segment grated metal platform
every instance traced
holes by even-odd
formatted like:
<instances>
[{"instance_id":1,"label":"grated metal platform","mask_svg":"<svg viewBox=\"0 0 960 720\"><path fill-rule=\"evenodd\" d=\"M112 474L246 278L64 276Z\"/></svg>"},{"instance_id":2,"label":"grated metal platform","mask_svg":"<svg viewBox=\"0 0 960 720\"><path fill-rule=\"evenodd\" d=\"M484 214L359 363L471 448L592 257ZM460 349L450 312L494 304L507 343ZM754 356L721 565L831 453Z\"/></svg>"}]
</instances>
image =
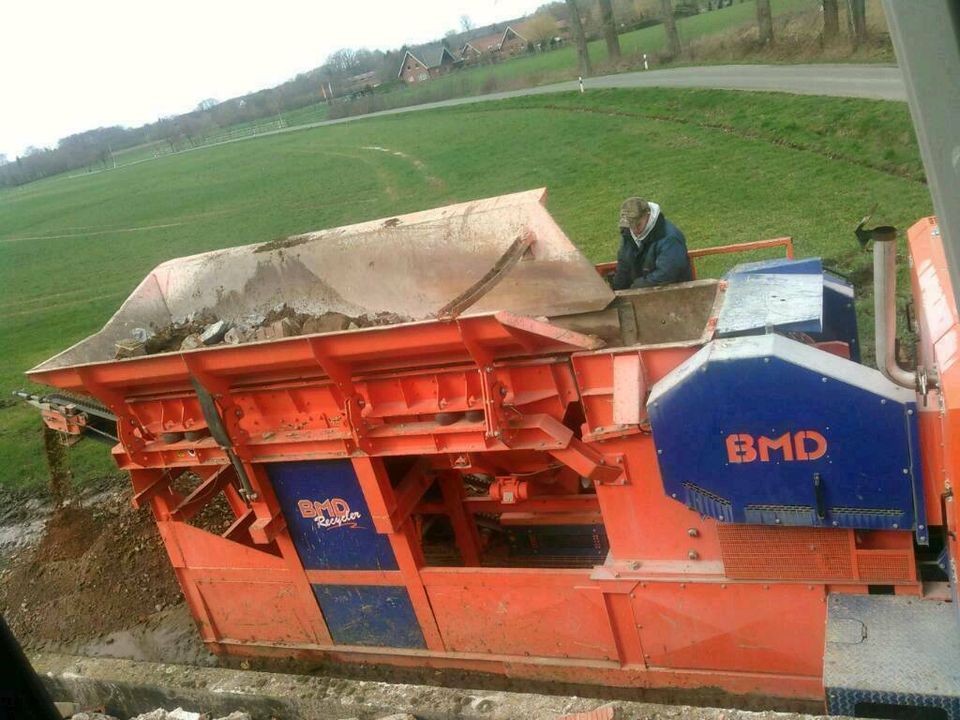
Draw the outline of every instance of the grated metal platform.
<instances>
[{"instance_id":1,"label":"grated metal platform","mask_svg":"<svg viewBox=\"0 0 960 720\"><path fill-rule=\"evenodd\" d=\"M828 712L832 715L864 717L960 719L960 626L955 608L949 603L902 596L833 594L829 596L824 675Z\"/></svg>"}]
</instances>

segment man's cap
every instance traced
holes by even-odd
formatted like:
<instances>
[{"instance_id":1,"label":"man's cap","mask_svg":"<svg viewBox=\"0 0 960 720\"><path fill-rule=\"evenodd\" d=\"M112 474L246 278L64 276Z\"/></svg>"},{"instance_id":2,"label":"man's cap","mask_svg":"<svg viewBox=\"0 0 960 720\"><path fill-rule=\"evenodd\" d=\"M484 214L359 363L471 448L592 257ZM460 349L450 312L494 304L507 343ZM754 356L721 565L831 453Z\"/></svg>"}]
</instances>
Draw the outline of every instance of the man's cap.
<instances>
[{"instance_id":1,"label":"man's cap","mask_svg":"<svg viewBox=\"0 0 960 720\"><path fill-rule=\"evenodd\" d=\"M619 222L620 228L628 228L634 225L641 217L650 212L650 207L647 201L638 197L629 197L621 205Z\"/></svg>"}]
</instances>

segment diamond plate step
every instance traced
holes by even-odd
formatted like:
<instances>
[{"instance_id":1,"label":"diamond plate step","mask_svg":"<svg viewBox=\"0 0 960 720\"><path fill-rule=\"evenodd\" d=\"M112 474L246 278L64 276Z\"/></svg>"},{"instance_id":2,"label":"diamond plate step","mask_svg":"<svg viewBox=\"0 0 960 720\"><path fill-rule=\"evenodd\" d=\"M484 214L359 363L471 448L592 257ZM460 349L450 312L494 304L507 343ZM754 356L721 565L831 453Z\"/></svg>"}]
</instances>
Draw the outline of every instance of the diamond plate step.
<instances>
[{"instance_id":1,"label":"diamond plate step","mask_svg":"<svg viewBox=\"0 0 960 720\"><path fill-rule=\"evenodd\" d=\"M960 627L956 610L951 603L902 596L833 594L829 596L824 671L824 681L828 710L831 715L870 717L918 717L960 720Z\"/></svg>"}]
</instances>

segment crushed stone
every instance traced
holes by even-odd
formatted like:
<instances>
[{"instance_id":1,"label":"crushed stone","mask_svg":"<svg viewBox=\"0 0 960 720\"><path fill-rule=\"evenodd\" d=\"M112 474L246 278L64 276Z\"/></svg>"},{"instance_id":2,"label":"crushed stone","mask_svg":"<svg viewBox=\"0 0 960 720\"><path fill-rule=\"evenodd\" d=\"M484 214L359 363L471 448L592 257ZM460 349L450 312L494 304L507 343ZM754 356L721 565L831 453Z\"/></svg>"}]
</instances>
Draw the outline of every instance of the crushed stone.
<instances>
[{"instance_id":1,"label":"crushed stone","mask_svg":"<svg viewBox=\"0 0 960 720\"><path fill-rule=\"evenodd\" d=\"M183 320L145 331L141 327L134 330L135 337L116 343L116 359L122 358L195 349L224 344L236 345L251 342L272 340L303 335L310 335L397 324L412 321L409 317L389 312L349 316L336 312L326 312L317 314L303 313L284 303L275 307L263 316L248 316L233 320L218 318L207 310Z\"/></svg>"}]
</instances>

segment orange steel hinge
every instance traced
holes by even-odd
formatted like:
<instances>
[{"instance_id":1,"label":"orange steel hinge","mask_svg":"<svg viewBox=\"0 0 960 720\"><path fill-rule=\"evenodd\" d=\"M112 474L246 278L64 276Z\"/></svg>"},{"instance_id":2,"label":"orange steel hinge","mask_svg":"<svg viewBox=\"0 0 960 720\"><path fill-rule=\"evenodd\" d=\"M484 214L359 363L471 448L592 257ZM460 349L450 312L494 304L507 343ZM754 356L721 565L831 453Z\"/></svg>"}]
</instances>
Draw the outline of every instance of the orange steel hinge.
<instances>
[{"instance_id":1,"label":"orange steel hinge","mask_svg":"<svg viewBox=\"0 0 960 720\"><path fill-rule=\"evenodd\" d=\"M143 451L148 441L155 439L132 411L123 396L119 393L106 387L95 379L91 368L81 368L76 370L85 389L107 406L117 418L116 424L118 441L128 453L132 461L142 466L148 466L149 458Z\"/></svg>"},{"instance_id":2,"label":"orange steel hinge","mask_svg":"<svg viewBox=\"0 0 960 720\"><path fill-rule=\"evenodd\" d=\"M571 437L567 446L563 448L549 450L551 455L584 477L599 485L627 485L628 481L622 455L607 456L596 451L575 437Z\"/></svg>"},{"instance_id":3,"label":"orange steel hinge","mask_svg":"<svg viewBox=\"0 0 960 720\"><path fill-rule=\"evenodd\" d=\"M458 331L464 345L478 369L481 382L481 388L484 416L486 442L488 446L497 443L509 446L516 433L510 429L508 418L505 413L503 400L509 393L507 386L497 378L493 355L482 346L475 337L469 325L456 320Z\"/></svg>"},{"instance_id":4,"label":"orange steel hinge","mask_svg":"<svg viewBox=\"0 0 960 720\"><path fill-rule=\"evenodd\" d=\"M366 420L363 416L363 410L366 405L365 399L358 391L352 380L352 373L349 365L334 359L323 348L323 338L309 339L309 347L316 362L333 383L332 389L336 400L341 407L343 422L350 433L354 447L366 455L372 452L372 447L367 436L369 428Z\"/></svg>"}]
</instances>

